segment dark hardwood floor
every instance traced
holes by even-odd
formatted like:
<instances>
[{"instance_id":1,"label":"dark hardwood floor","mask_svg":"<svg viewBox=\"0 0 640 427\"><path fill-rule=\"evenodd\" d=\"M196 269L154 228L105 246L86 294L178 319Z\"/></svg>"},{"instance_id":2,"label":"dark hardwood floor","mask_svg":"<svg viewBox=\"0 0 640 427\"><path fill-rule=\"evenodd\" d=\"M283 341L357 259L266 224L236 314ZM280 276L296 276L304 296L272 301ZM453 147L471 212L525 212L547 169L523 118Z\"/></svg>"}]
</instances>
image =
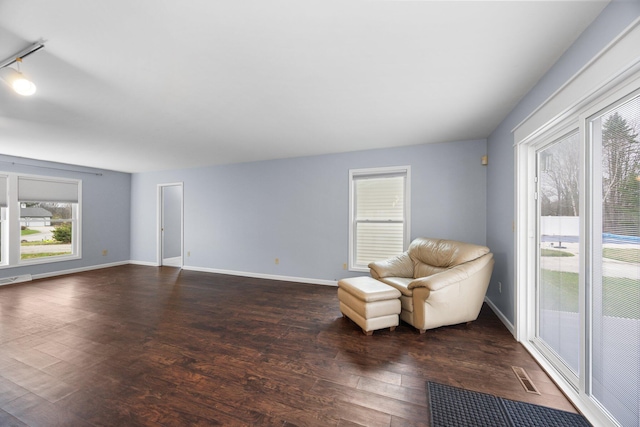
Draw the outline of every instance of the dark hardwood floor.
<instances>
[{"instance_id":1,"label":"dark hardwood floor","mask_svg":"<svg viewBox=\"0 0 640 427\"><path fill-rule=\"evenodd\" d=\"M427 426L429 417L425 387L427 380L576 412L569 402L486 305L475 323L431 330L422 335L404 323L393 332L383 330L366 337L352 321L341 317L335 287L281 282L161 268L128 265L0 287L0 426L124 426L147 425L180 426L202 425L329 426ZM513 365L524 367L543 395L526 394L511 369Z\"/></svg>"}]
</instances>

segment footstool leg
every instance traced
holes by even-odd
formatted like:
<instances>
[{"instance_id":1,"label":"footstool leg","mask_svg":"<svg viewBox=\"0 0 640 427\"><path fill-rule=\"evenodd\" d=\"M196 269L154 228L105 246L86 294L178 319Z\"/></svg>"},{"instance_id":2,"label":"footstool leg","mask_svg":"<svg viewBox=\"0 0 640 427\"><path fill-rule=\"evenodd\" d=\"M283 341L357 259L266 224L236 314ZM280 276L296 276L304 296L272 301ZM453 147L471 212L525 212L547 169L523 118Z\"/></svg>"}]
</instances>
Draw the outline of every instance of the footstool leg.
<instances>
[{"instance_id":1,"label":"footstool leg","mask_svg":"<svg viewBox=\"0 0 640 427\"><path fill-rule=\"evenodd\" d=\"M373 332L374 331L365 331L363 328L363 333L368 336L372 336Z\"/></svg>"},{"instance_id":2,"label":"footstool leg","mask_svg":"<svg viewBox=\"0 0 640 427\"><path fill-rule=\"evenodd\" d=\"M391 327L390 328L391 333L392 332L395 331L396 327L397 326L393 326Z\"/></svg>"}]
</instances>

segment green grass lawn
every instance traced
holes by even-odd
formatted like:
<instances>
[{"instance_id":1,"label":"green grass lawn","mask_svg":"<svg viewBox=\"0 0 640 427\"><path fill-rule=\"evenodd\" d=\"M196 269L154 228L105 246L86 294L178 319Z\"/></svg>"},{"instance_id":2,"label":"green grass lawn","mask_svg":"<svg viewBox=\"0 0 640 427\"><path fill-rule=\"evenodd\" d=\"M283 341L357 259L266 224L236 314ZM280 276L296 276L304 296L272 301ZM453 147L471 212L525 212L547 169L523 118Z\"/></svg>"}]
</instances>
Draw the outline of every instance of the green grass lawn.
<instances>
[{"instance_id":1,"label":"green grass lawn","mask_svg":"<svg viewBox=\"0 0 640 427\"><path fill-rule=\"evenodd\" d=\"M64 243L54 240L43 240L43 241L23 242L22 241L21 246L35 246L54 245L60 245L64 244Z\"/></svg>"},{"instance_id":2,"label":"green grass lawn","mask_svg":"<svg viewBox=\"0 0 640 427\"><path fill-rule=\"evenodd\" d=\"M640 264L640 249L632 248L603 248L603 257L620 261L633 263Z\"/></svg>"},{"instance_id":3,"label":"green grass lawn","mask_svg":"<svg viewBox=\"0 0 640 427\"><path fill-rule=\"evenodd\" d=\"M625 278L603 277L603 307L604 315L618 317L640 319L640 281ZM558 310L572 312L578 312L578 274L542 269L540 280L542 288L541 301L543 309Z\"/></svg>"},{"instance_id":4,"label":"green grass lawn","mask_svg":"<svg viewBox=\"0 0 640 427\"><path fill-rule=\"evenodd\" d=\"M30 259L46 257L65 255L69 255L72 253L70 252L43 252L39 253L31 253L21 254L21 259Z\"/></svg>"},{"instance_id":5,"label":"green grass lawn","mask_svg":"<svg viewBox=\"0 0 640 427\"><path fill-rule=\"evenodd\" d=\"M21 230L21 236L36 234L38 234L41 232L37 230L27 229L23 229L25 230Z\"/></svg>"},{"instance_id":6,"label":"green grass lawn","mask_svg":"<svg viewBox=\"0 0 640 427\"><path fill-rule=\"evenodd\" d=\"M574 255L573 253L569 252L551 249L541 249L541 251L540 255L544 257L573 257Z\"/></svg>"},{"instance_id":7,"label":"green grass lawn","mask_svg":"<svg viewBox=\"0 0 640 427\"><path fill-rule=\"evenodd\" d=\"M25 253L21 254L21 259L32 259L37 258L57 256L64 255L70 255L72 251L50 252L46 252L42 252L32 253ZM47 240L45 241L23 242L22 241L21 246L59 246L65 244L54 240ZM49 250L55 250L53 247Z\"/></svg>"}]
</instances>

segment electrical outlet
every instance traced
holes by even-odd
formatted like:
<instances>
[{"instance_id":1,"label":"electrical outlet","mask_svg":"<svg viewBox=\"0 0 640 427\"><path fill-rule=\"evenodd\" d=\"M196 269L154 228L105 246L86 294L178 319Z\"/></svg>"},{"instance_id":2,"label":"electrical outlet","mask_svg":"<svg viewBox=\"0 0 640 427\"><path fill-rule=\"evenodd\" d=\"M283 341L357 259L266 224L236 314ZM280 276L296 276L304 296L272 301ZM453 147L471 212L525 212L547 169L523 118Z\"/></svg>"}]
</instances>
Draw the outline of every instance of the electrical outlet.
<instances>
[{"instance_id":1,"label":"electrical outlet","mask_svg":"<svg viewBox=\"0 0 640 427\"><path fill-rule=\"evenodd\" d=\"M499 293L501 293L502 284L499 280L498 285Z\"/></svg>"},{"instance_id":2,"label":"electrical outlet","mask_svg":"<svg viewBox=\"0 0 640 427\"><path fill-rule=\"evenodd\" d=\"M275 264L278 265L279 263L279 258L275 258Z\"/></svg>"},{"instance_id":3,"label":"electrical outlet","mask_svg":"<svg viewBox=\"0 0 640 427\"><path fill-rule=\"evenodd\" d=\"M347 263L343 263L343 270L347 270Z\"/></svg>"},{"instance_id":4,"label":"electrical outlet","mask_svg":"<svg viewBox=\"0 0 640 427\"><path fill-rule=\"evenodd\" d=\"M187 257L190 257L191 255L190 251L187 252Z\"/></svg>"},{"instance_id":5,"label":"electrical outlet","mask_svg":"<svg viewBox=\"0 0 640 427\"><path fill-rule=\"evenodd\" d=\"M103 249L102 251L102 255L105 256L107 256L108 252L108 251L107 249Z\"/></svg>"}]
</instances>

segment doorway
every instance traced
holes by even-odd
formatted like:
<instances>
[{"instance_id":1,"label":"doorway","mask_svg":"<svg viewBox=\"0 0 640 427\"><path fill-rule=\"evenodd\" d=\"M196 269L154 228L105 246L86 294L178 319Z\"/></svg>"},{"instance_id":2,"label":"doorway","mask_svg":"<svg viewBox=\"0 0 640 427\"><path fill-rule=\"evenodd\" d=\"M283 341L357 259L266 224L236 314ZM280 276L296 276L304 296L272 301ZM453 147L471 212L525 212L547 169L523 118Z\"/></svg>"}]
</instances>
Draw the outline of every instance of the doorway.
<instances>
[{"instance_id":1,"label":"doorway","mask_svg":"<svg viewBox=\"0 0 640 427\"><path fill-rule=\"evenodd\" d=\"M159 213L159 225L158 264L162 266L183 267L183 183L175 183L173 184L162 184L158 186Z\"/></svg>"}]
</instances>

